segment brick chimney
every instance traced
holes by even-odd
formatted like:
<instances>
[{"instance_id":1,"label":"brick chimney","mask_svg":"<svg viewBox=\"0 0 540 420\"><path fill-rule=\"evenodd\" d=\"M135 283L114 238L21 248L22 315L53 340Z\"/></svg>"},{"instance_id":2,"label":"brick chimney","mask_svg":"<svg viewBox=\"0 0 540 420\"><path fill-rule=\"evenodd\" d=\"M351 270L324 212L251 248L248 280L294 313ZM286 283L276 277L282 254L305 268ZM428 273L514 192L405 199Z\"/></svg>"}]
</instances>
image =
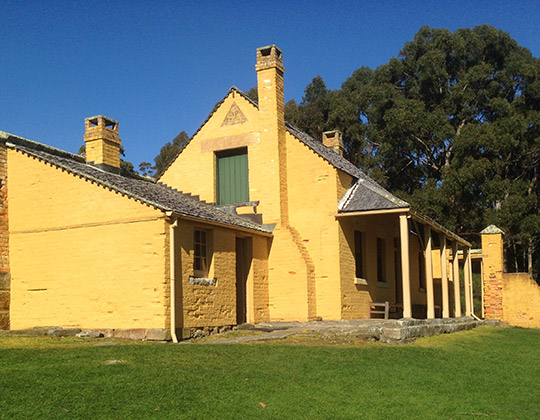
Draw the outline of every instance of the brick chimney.
<instances>
[{"instance_id":1,"label":"brick chimney","mask_svg":"<svg viewBox=\"0 0 540 420\"><path fill-rule=\"evenodd\" d=\"M284 84L283 80L284 68L281 50L275 45L263 47L257 49L257 62L256 67L258 82L258 94L259 110L263 113L269 113L275 118L279 119L278 123L284 122Z\"/></svg>"},{"instance_id":2,"label":"brick chimney","mask_svg":"<svg viewBox=\"0 0 540 420\"><path fill-rule=\"evenodd\" d=\"M267 178L263 181L267 188L269 198L261 202L261 209L265 216L265 223L272 223L277 222L288 223L287 163L286 136L284 113L284 82L283 77L284 71L282 51L275 45L257 48L257 60L256 65L258 88L258 103L261 128L260 141L264 150L264 154L268 160L266 173Z\"/></svg>"},{"instance_id":3,"label":"brick chimney","mask_svg":"<svg viewBox=\"0 0 540 420\"><path fill-rule=\"evenodd\" d=\"M118 132L118 122L102 115L85 118L85 132L84 139L86 146L86 162L107 170L118 172L120 167L120 156L121 142Z\"/></svg>"},{"instance_id":4,"label":"brick chimney","mask_svg":"<svg viewBox=\"0 0 540 420\"><path fill-rule=\"evenodd\" d=\"M341 156L343 156L344 146L342 137L341 132L337 130L332 130L334 131L329 131L323 132L322 137L322 141L325 146L332 149Z\"/></svg>"}]
</instances>

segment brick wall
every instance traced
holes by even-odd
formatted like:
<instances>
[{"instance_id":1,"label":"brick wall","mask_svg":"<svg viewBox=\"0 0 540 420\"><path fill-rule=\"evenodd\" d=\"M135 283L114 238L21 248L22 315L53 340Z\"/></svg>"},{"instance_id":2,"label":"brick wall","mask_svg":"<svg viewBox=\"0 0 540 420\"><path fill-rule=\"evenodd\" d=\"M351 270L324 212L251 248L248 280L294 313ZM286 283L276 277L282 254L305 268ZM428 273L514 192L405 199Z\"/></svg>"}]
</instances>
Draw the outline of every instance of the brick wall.
<instances>
[{"instance_id":1,"label":"brick wall","mask_svg":"<svg viewBox=\"0 0 540 420\"><path fill-rule=\"evenodd\" d=\"M482 251L484 256L483 260L484 292L484 315L486 319L503 319L503 239L501 233L489 233L487 234L482 234Z\"/></svg>"}]
</instances>

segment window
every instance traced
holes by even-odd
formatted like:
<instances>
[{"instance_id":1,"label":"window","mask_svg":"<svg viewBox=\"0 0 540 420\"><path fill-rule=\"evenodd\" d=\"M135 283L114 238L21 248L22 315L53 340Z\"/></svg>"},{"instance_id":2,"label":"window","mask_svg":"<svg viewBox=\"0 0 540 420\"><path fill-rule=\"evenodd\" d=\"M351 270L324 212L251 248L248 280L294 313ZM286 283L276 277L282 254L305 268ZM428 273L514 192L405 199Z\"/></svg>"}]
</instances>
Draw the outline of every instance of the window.
<instances>
[{"instance_id":1,"label":"window","mask_svg":"<svg viewBox=\"0 0 540 420\"><path fill-rule=\"evenodd\" d=\"M396 284L401 281L402 276L401 269L401 261L400 246L400 242L399 238L394 238L393 242L394 246L394 276Z\"/></svg>"},{"instance_id":2,"label":"window","mask_svg":"<svg viewBox=\"0 0 540 420\"><path fill-rule=\"evenodd\" d=\"M420 291L425 291L425 259L423 251L418 252L418 260L419 280L419 287Z\"/></svg>"},{"instance_id":3,"label":"window","mask_svg":"<svg viewBox=\"0 0 540 420\"><path fill-rule=\"evenodd\" d=\"M248 164L247 146L242 148L234 149L218 152L216 152L216 191L218 204L235 204L249 202Z\"/></svg>"},{"instance_id":4,"label":"window","mask_svg":"<svg viewBox=\"0 0 540 420\"><path fill-rule=\"evenodd\" d=\"M386 283L386 265L385 244L385 240L381 238L377 238L377 281L380 283Z\"/></svg>"},{"instance_id":5,"label":"window","mask_svg":"<svg viewBox=\"0 0 540 420\"><path fill-rule=\"evenodd\" d=\"M359 231L354 231L354 246L355 260L356 272L355 274L356 278L364 278L363 255L363 234Z\"/></svg>"},{"instance_id":6,"label":"window","mask_svg":"<svg viewBox=\"0 0 540 420\"><path fill-rule=\"evenodd\" d=\"M209 234L208 231L197 229L195 229L194 234L194 275L201 277L207 277L209 273L209 260L210 262L209 253L208 239Z\"/></svg>"}]
</instances>

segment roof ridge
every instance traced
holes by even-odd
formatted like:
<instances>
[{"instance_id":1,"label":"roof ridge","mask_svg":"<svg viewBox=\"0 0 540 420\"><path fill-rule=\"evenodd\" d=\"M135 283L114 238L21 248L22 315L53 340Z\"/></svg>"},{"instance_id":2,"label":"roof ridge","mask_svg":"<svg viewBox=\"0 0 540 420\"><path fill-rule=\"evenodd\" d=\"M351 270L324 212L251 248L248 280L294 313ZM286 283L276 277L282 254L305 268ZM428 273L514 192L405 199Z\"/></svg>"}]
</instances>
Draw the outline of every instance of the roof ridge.
<instances>
[{"instance_id":1,"label":"roof ridge","mask_svg":"<svg viewBox=\"0 0 540 420\"><path fill-rule=\"evenodd\" d=\"M137 200L151 205L160 210L172 210L153 201L139 196L139 195L112 184L108 182L93 176L87 173L82 173L60 162L54 162L46 161L49 163L77 176L79 176L88 180L99 184L133 198ZM40 160L46 160L41 156L34 153L33 149L26 149L24 146L17 149ZM102 170L99 168L91 166L95 170L100 171L109 175L130 179L122 175ZM139 181L153 183L144 179L138 179ZM83 164L88 165L84 162L78 162Z\"/></svg>"},{"instance_id":2,"label":"roof ridge","mask_svg":"<svg viewBox=\"0 0 540 420\"><path fill-rule=\"evenodd\" d=\"M41 151L61 157L72 159L84 163L86 159L80 155L76 154L51 146L32 140L16 135L2 131L0 131L0 136L5 142L9 142L20 145L25 146L33 150Z\"/></svg>"},{"instance_id":3,"label":"roof ridge","mask_svg":"<svg viewBox=\"0 0 540 420\"><path fill-rule=\"evenodd\" d=\"M56 167L73 175L94 183L157 209L164 212L171 211L209 221L214 221L235 227L242 227L257 231L268 232L263 226L234 215L232 215L215 208L211 205L170 187L165 184L141 177L134 178L101 170L83 161L78 161L61 156L47 153L47 151L28 148L20 144L9 143L9 145L22 153ZM160 196L160 190L167 190L173 194Z\"/></svg>"}]
</instances>

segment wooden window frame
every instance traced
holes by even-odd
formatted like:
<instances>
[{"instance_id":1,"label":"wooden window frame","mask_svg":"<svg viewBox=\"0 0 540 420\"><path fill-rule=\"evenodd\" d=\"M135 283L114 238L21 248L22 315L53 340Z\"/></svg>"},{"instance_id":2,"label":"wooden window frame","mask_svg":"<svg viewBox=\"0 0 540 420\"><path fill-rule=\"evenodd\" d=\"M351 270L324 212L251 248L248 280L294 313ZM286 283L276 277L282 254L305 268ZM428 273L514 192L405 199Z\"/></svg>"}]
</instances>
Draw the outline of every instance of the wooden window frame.
<instances>
[{"instance_id":1,"label":"wooden window frame","mask_svg":"<svg viewBox=\"0 0 540 420\"><path fill-rule=\"evenodd\" d=\"M387 280L386 253L386 242L385 238L378 237L376 238L377 264L377 284L387 284Z\"/></svg>"},{"instance_id":2,"label":"wooden window frame","mask_svg":"<svg viewBox=\"0 0 540 420\"><path fill-rule=\"evenodd\" d=\"M425 271L426 269L425 256L423 251L419 251L418 256L418 267L419 273L418 271L419 279L419 291L424 293L425 291L426 293L426 275Z\"/></svg>"},{"instance_id":3,"label":"wooden window frame","mask_svg":"<svg viewBox=\"0 0 540 420\"><path fill-rule=\"evenodd\" d=\"M193 250L194 254L193 263L193 267L194 275L198 277L202 277L206 278L209 277L212 254L211 245L212 244L211 237L211 231L206 229L196 228L194 230L193 245L194 243Z\"/></svg>"},{"instance_id":4,"label":"wooden window frame","mask_svg":"<svg viewBox=\"0 0 540 420\"><path fill-rule=\"evenodd\" d=\"M364 243L365 233L361 231L355 230L354 233L354 247L355 269L355 277L358 279L365 279L365 266L364 261L365 263L364 252L365 248Z\"/></svg>"}]
</instances>

